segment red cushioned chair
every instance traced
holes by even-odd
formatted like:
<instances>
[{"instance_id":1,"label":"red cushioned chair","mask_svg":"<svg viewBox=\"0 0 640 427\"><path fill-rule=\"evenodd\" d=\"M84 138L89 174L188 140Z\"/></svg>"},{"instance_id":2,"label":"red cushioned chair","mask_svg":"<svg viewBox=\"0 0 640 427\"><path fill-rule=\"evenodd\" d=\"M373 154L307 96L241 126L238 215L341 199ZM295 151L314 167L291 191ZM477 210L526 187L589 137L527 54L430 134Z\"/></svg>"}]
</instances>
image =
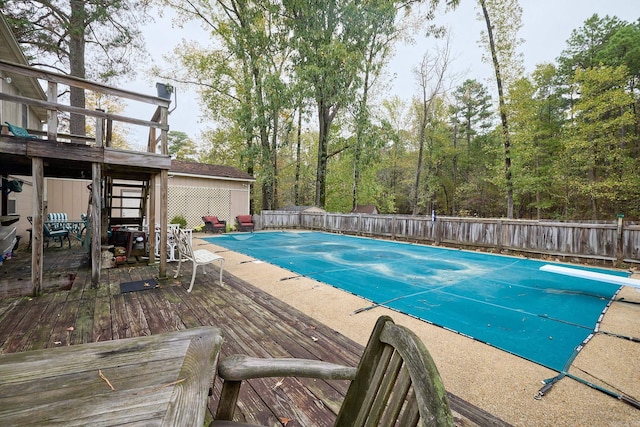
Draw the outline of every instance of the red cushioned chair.
<instances>
[{"instance_id":1,"label":"red cushioned chair","mask_svg":"<svg viewBox=\"0 0 640 427\"><path fill-rule=\"evenodd\" d=\"M222 233L226 232L226 221L219 220L216 216L203 216L202 218L204 222L205 226L204 231L214 233Z\"/></svg>"},{"instance_id":2,"label":"red cushioned chair","mask_svg":"<svg viewBox=\"0 0 640 427\"><path fill-rule=\"evenodd\" d=\"M251 215L238 215L236 218L236 224L238 231L249 231L253 232L254 228L254 225L253 220Z\"/></svg>"}]
</instances>

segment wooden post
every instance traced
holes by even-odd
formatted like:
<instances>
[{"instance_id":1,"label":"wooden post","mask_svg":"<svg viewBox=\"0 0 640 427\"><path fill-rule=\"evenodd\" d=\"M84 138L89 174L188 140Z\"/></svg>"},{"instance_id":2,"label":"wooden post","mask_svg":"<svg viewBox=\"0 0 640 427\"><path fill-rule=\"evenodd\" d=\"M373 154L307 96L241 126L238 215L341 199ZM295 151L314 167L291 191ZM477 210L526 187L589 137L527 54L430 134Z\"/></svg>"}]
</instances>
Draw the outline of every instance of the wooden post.
<instances>
[{"instance_id":1,"label":"wooden post","mask_svg":"<svg viewBox=\"0 0 640 427\"><path fill-rule=\"evenodd\" d=\"M91 225L91 265L92 269L91 278L91 286L98 289L100 282L101 256L101 249L102 245L101 238L101 220L102 204L101 193L102 171L101 164L97 163L92 163L92 190L91 203L92 201L90 227Z\"/></svg>"},{"instance_id":2,"label":"wooden post","mask_svg":"<svg viewBox=\"0 0 640 427\"><path fill-rule=\"evenodd\" d=\"M33 200L32 207L33 211L32 216L32 270L31 274L32 286L32 296L38 296L41 291L41 287L43 279L43 233L44 197L44 167L42 158L33 157L32 160Z\"/></svg>"},{"instance_id":3,"label":"wooden post","mask_svg":"<svg viewBox=\"0 0 640 427\"><path fill-rule=\"evenodd\" d=\"M502 240L502 220L498 219L496 226L496 230L497 248L498 253L502 252L503 245Z\"/></svg>"},{"instance_id":4,"label":"wooden post","mask_svg":"<svg viewBox=\"0 0 640 427\"><path fill-rule=\"evenodd\" d=\"M149 190L148 215L148 227L149 259L149 265L152 265L156 263L155 253L156 245L156 232L155 228L156 220L156 183L157 175L153 175L149 182Z\"/></svg>"},{"instance_id":5,"label":"wooden post","mask_svg":"<svg viewBox=\"0 0 640 427\"><path fill-rule=\"evenodd\" d=\"M1 215L4 216L8 215L8 196L9 192L5 189L9 181L8 176L5 172L1 177L0 188L2 188L2 198L1 196L2 204L2 211Z\"/></svg>"},{"instance_id":6,"label":"wooden post","mask_svg":"<svg viewBox=\"0 0 640 427\"><path fill-rule=\"evenodd\" d=\"M57 138L57 129L58 123L57 114L57 110L53 109L47 109L47 138L52 141L55 141ZM49 80L47 91L47 98L48 102L53 103L57 103L57 83Z\"/></svg>"},{"instance_id":7,"label":"wooden post","mask_svg":"<svg viewBox=\"0 0 640 427\"><path fill-rule=\"evenodd\" d=\"M95 131L95 146L97 147L101 147L103 146L104 134L105 120L99 117L96 117L95 120L96 120ZM97 109L95 110L100 111L104 112L105 111L101 109Z\"/></svg>"},{"instance_id":8,"label":"wooden post","mask_svg":"<svg viewBox=\"0 0 640 427\"><path fill-rule=\"evenodd\" d=\"M161 278L166 278L167 256L167 236L168 214L167 210L168 194L168 170L162 169L160 176L161 183L160 194L160 246L159 251L160 255L159 276Z\"/></svg>"},{"instance_id":9,"label":"wooden post","mask_svg":"<svg viewBox=\"0 0 640 427\"><path fill-rule=\"evenodd\" d=\"M617 218L617 264L621 264L624 260L623 235L624 230L623 227L623 221L624 215L618 213Z\"/></svg>"},{"instance_id":10,"label":"wooden post","mask_svg":"<svg viewBox=\"0 0 640 427\"><path fill-rule=\"evenodd\" d=\"M441 223L442 221L441 217L436 219L432 221L434 228L435 236L435 245L440 245L442 237L442 227Z\"/></svg>"}]
</instances>

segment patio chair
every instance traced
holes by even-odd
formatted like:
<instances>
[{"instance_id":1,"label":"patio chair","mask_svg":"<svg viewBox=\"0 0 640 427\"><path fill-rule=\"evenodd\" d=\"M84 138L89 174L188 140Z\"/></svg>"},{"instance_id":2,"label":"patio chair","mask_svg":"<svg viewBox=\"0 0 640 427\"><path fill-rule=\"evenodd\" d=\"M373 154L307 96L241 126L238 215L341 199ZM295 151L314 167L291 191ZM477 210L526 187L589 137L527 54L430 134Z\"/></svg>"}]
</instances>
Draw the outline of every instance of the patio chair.
<instances>
[{"instance_id":1,"label":"patio chair","mask_svg":"<svg viewBox=\"0 0 640 427\"><path fill-rule=\"evenodd\" d=\"M253 220L251 215L238 215L236 218L236 225L238 230L241 231L249 231L253 232L254 228L254 225Z\"/></svg>"},{"instance_id":2,"label":"patio chair","mask_svg":"<svg viewBox=\"0 0 640 427\"><path fill-rule=\"evenodd\" d=\"M193 264L191 282L187 292L191 292L193 287L196 275L197 267L202 265L203 274L206 274L205 265L220 261L220 285L223 286L222 278L223 274L224 258L205 249L193 250L191 240L188 234L182 229L178 228L174 233L174 237L177 245L178 253L178 266L174 278L177 278L179 274L181 265L183 261L192 261Z\"/></svg>"},{"instance_id":3,"label":"patio chair","mask_svg":"<svg viewBox=\"0 0 640 427\"><path fill-rule=\"evenodd\" d=\"M437 369L428 351L420 339L409 329L395 324L389 316L382 316L377 321L357 368L341 366L316 360L290 359L281 358L265 359L236 355L228 357L219 364L218 374L224 381L216 416L210 427L227 427L246 424L237 424L232 421L242 381L255 378L292 376L330 380L352 380L338 414L334 425L344 427L371 425L378 426L453 426L453 419L445 389Z\"/></svg>"},{"instance_id":4,"label":"patio chair","mask_svg":"<svg viewBox=\"0 0 640 427\"><path fill-rule=\"evenodd\" d=\"M68 218L66 213L48 213L47 218L48 226L51 231L55 231L63 229L68 229Z\"/></svg>"},{"instance_id":5,"label":"patio chair","mask_svg":"<svg viewBox=\"0 0 640 427\"><path fill-rule=\"evenodd\" d=\"M60 242L60 247L63 247L63 242L66 238L70 249L71 248L71 244L69 236L69 230L65 229L54 230L50 230L46 224L43 224L44 238L47 248L49 245L49 241L52 240Z\"/></svg>"},{"instance_id":6,"label":"patio chair","mask_svg":"<svg viewBox=\"0 0 640 427\"><path fill-rule=\"evenodd\" d=\"M226 221L220 220L215 216L203 216L202 218L204 222L205 226L204 231L214 233L222 233L226 232L226 225L227 225Z\"/></svg>"}]
</instances>

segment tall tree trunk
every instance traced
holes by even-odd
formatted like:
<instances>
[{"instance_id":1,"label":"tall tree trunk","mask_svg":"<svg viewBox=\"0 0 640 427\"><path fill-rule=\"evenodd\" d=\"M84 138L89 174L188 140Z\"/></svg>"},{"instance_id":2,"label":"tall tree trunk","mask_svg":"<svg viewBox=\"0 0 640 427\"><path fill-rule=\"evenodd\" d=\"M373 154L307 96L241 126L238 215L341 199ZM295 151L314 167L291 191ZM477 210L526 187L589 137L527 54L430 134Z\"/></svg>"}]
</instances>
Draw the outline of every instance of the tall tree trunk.
<instances>
[{"instance_id":1,"label":"tall tree trunk","mask_svg":"<svg viewBox=\"0 0 640 427\"><path fill-rule=\"evenodd\" d=\"M479 0L485 20L495 74L499 98L499 108L502 127L504 151L505 169L505 180L507 195L507 218L513 218L513 188L510 151L511 145L503 86L500 70L500 65L497 56L496 48L493 35L493 29L489 15L484 0Z\"/></svg>"},{"instance_id":2,"label":"tall tree trunk","mask_svg":"<svg viewBox=\"0 0 640 427\"><path fill-rule=\"evenodd\" d=\"M297 137L296 156L296 169L295 174L294 197L294 202L296 206L300 206L300 190L299 186L300 180L301 158L301 138L302 116L302 104L299 108L298 121Z\"/></svg>"},{"instance_id":3,"label":"tall tree trunk","mask_svg":"<svg viewBox=\"0 0 640 427\"><path fill-rule=\"evenodd\" d=\"M275 166L272 162L274 158L271 149L267 128L267 122L263 94L261 76L260 70L254 65L252 68L253 83L255 92L255 101L257 105L257 109L256 114L258 118L258 127L261 145L261 161L263 170L262 195L262 209L268 210L272 209L274 189L275 170Z\"/></svg>"},{"instance_id":4,"label":"tall tree trunk","mask_svg":"<svg viewBox=\"0 0 640 427\"><path fill-rule=\"evenodd\" d=\"M85 4L85 0L70 0L71 13L70 17L69 40L69 55L70 75L81 78L86 78L85 59L85 21L86 17ZM84 136L86 133L86 119L84 115L80 114L70 113L70 134ZM70 87L70 105L76 107L85 108L85 93L83 88Z\"/></svg>"},{"instance_id":5,"label":"tall tree trunk","mask_svg":"<svg viewBox=\"0 0 640 427\"><path fill-rule=\"evenodd\" d=\"M324 100L320 99L318 103L319 129L318 150L318 158L316 178L316 190L315 205L321 208L325 208L326 194L326 175L328 152L328 148L329 130L338 108L334 106L334 108L325 104Z\"/></svg>"}]
</instances>

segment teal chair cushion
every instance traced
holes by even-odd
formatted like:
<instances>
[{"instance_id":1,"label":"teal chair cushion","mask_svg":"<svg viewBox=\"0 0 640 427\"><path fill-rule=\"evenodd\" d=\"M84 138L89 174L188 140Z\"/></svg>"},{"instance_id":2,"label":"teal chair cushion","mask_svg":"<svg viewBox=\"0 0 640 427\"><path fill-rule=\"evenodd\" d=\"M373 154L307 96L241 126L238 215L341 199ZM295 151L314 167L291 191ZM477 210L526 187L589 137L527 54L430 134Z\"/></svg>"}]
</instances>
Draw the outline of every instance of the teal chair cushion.
<instances>
[{"instance_id":1,"label":"teal chair cushion","mask_svg":"<svg viewBox=\"0 0 640 427\"><path fill-rule=\"evenodd\" d=\"M26 138L37 138L36 136L29 134L27 130L23 128L13 125L8 122L5 122L8 127L10 131L14 136Z\"/></svg>"}]
</instances>

